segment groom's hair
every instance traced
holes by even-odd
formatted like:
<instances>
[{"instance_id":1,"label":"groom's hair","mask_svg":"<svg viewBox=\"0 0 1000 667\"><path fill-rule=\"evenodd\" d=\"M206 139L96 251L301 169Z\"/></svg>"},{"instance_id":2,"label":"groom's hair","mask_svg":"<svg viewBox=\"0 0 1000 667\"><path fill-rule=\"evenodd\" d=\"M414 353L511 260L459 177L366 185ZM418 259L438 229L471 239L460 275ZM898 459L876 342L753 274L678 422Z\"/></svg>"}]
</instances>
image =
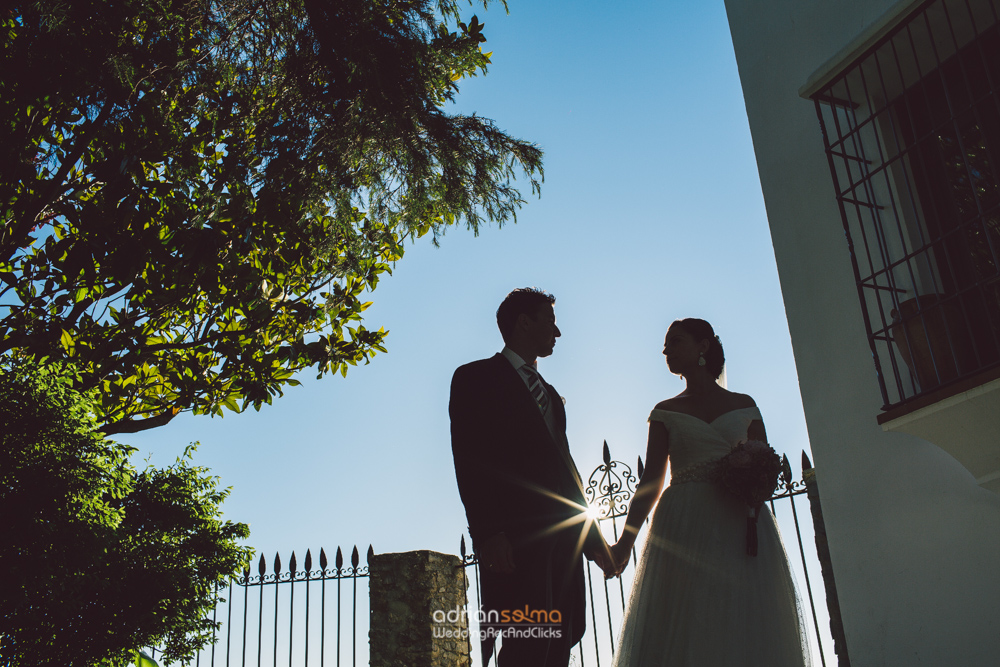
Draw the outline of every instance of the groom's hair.
<instances>
[{"instance_id":1,"label":"groom's hair","mask_svg":"<svg viewBox=\"0 0 1000 667\"><path fill-rule=\"evenodd\" d=\"M555 297L537 288L519 288L510 292L500 305L496 313L497 324L505 343L514 330L519 314L525 314L534 319L538 316L539 308L544 305L550 305L555 303Z\"/></svg>"}]
</instances>

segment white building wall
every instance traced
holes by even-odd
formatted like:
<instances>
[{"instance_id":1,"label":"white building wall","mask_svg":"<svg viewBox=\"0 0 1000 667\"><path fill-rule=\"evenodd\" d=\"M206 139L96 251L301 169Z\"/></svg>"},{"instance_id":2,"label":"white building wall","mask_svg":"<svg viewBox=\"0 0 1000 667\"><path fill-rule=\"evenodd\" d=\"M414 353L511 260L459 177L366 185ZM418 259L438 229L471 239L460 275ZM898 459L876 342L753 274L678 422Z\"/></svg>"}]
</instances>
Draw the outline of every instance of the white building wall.
<instances>
[{"instance_id":1,"label":"white building wall","mask_svg":"<svg viewBox=\"0 0 1000 667\"><path fill-rule=\"evenodd\" d=\"M913 436L883 432L876 421L882 402L864 327L853 272L814 104L797 93L818 68L885 18L915 4L908 0L726 0L727 8L794 351L812 452L819 480L835 575L852 666L1000 666L1000 496L978 486L970 473L941 448Z\"/></svg>"}]
</instances>

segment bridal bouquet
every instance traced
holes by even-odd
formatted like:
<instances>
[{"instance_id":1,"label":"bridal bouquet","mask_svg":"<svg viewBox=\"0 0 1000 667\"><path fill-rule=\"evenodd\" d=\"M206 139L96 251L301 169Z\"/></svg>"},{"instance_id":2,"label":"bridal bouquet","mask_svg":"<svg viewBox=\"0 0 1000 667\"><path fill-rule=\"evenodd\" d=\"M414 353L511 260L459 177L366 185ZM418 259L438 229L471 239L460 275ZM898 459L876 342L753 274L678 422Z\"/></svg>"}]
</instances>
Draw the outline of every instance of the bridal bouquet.
<instances>
[{"instance_id":1,"label":"bridal bouquet","mask_svg":"<svg viewBox=\"0 0 1000 667\"><path fill-rule=\"evenodd\" d=\"M751 510L747 520L747 554L753 556L757 556L757 534L756 525L761 507L773 494L777 487L781 466L781 459L767 443L755 440L750 440L738 444L732 451L720 460L720 482L727 491L747 504Z\"/></svg>"}]
</instances>

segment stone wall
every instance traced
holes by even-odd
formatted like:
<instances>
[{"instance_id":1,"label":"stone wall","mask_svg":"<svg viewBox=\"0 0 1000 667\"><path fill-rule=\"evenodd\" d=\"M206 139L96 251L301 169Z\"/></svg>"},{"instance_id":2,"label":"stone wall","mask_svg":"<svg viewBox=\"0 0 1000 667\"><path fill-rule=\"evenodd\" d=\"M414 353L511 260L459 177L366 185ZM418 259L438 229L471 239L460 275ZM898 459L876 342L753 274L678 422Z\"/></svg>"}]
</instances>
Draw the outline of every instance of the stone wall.
<instances>
[{"instance_id":1,"label":"stone wall","mask_svg":"<svg viewBox=\"0 0 1000 667\"><path fill-rule=\"evenodd\" d=\"M370 561L370 666L375 667L467 667L471 664L467 617L465 613L468 582L461 559L429 550L375 555Z\"/></svg>"}]
</instances>

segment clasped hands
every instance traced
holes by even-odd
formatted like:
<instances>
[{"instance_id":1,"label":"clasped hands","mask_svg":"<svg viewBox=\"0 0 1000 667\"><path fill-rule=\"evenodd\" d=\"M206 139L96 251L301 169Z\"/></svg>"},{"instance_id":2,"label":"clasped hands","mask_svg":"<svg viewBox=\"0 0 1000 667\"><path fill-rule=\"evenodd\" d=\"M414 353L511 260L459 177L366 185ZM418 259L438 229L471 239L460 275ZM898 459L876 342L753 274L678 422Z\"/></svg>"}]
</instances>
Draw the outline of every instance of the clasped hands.
<instances>
[{"instance_id":1,"label":"clasped hands","mask_svg":"<svg viewBox=\"0 0 1000 667\"><path fill-rule=\"evenodd\" d=\"M602 570L608 579L619 576L627 565L633 541L624 536L614 546L609 546L602 536L599 546L585 552L587 558L594 561ZM504 533L498 533L486 541L480 553L480 564L483 569L491 573L500 574L509 574L514 573L516 568L513 555L513 549L508 539Z\"/></svg>"},{"instance_id":2,"label":"clasped hands","mask_svg":"<svg viewBox=\"0 0 1000 667\"><path fill-rule=\"evenodd\" d=\"M628 564L633 541L624 536L613 545L608 545L602 538L601 547L596 549L591 553L586 553L587 557L594 561L603 570L606 580L620 576Z\"/></svg>"}]
</instances>

